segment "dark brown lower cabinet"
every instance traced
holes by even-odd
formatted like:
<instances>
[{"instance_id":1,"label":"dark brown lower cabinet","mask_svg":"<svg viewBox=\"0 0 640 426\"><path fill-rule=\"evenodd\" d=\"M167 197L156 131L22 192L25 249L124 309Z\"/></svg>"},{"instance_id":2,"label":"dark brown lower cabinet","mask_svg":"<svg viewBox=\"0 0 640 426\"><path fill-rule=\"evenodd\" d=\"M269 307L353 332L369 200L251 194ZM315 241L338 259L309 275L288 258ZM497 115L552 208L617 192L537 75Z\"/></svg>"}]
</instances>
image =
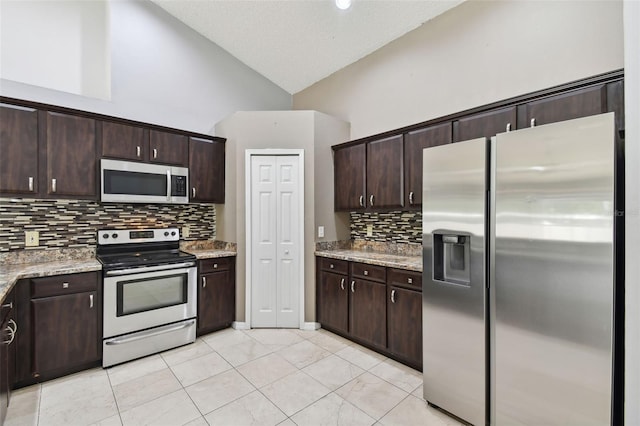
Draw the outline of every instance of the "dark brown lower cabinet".
<instances>
[{"instance_id":1,"label":"dark brown lower cabinet","mask_svg":"<svg viewBox=\"0 0 640 426\"><path fill-rule=\"evenodd\" d=\"M34 299L30 300L33 319L33 365L35 375L67 368L74 366L83 365L99 359L98 342L97 291Z\"/></svg>"},{"instance_id":2,"label":"dark brown lower cabinet","mask_svg":"<svg viewBox=\"0 0 640 426\"><path fill-rule=\"evenodd\" d=\"M350 333L354 337L379 348L386 348L386 284L360 279L353 279L350 284L350 300L351 306L349 311L350 317Z\"/></svg>"},{"instance_id":3,"label":"dark brown lower cabinet","mask_svg":"<svg viewBox=\"0 0 640 426\"><path fill-rule=\"evenodd\" d=\"M231 326L235 318L235 257L208 259L199 261L198 308L198 317L197 334L200 335Z\"/></svg>"},{"instance_id":4,"label":"dark brown lower cabinet","mask_svg":"<svg viewBox=\"0 0 640 426\"><path fill-rule=\"evenodd\" d=\"M390 352L408 363L417 366L422 367L422 293L418 291L406 289L394 286L388 286L388 293L387 316L388 324L388 348Z\"/></svg>"},{"instance_id":5,"label":"dark brown lower cabinet","mask_svg":"<svg viewBox=\"0 0 640 426\"><path fill-rule=\"evenodd\" d=\"M16 350L15 377L15 386L20 387L79 371L91 367L100 365L102 354L102 290L101 279L97 272L82 273L36 278L20 281L16 286L17 294L18 322L20 326Z\"/></svg>"},{"instance_id":6,"label":"dark brown lower cabinet","mask_svg":"<svg viewBox=\"0 0 640 426\"><path fill-rule=\"evenodd\" d=\"M15 304L13 291L11 291L4 300L0 309L0 425L4 424L5 419L10 398L10 392L13 381L13 372L15 368L15 345L14 343L17 331L17 326L14 315L14 311Z\"/></svg>"},{"instance_id":7,"label":"dark brown lower cabinet","mask_svg":"<svg viewBox=\"0 0 640 426\"><path fill-rule=\"evenodd\" d=\"M359 343L416 369L422 369L422 307L421 278L422 274L418 272L321 257L317 257L316 298L317 321L326 329Z\"/></svg>"}]
</instances>

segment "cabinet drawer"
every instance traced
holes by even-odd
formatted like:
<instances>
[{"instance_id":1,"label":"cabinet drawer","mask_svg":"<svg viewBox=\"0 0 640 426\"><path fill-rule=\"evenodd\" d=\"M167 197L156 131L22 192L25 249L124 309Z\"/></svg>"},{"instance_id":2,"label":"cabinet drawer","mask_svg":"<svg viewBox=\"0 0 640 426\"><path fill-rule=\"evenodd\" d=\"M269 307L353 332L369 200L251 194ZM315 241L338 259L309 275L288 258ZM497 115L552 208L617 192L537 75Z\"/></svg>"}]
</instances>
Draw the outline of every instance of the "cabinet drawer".
<instances>
[{"instance_id":1,"label":"cabinet drawer","mask_svg":"<svg viewBox=\"0 0 640 426\"><path fill-rule=\"evenodd\" d=\"M224 257L220 258L203 259L199 261L199 273L206 273L227 270L229 270L233 262L233 258L229 257Z\"/></svg>"},{"instance_id":2,"label":"cabinet drawer","mask_svg":"<svg viewBox=\"0 0 640 426\"><path fill-rule=\"evenodd\" d=\"M320 258L320 266L321 270L324 270L336 273L343 274L348 274L348 262L346 261L327 258Z\"/></svg>"},{"instance_id":3,"label":"cabinet drawer","mask_svg":"<svg viewBox=\"0 0 640 426\"><path fill-rule=\"evenodd\" d=\"M389 268L389 272L388 283L391 285L398 285L398 286L414 288L417 290L422 290L422 274L418 272L406 270Z\"/></svg>"},{"instance_id":4,"label":"cabinet drawer","mask_svg":"<svg viewBox=\"0 0 640 426\"><path fill-rule=\"evenodd\" d=\"M373 265L361 263L357 263L353 262L352 265L352 276L355 278L359 278L372 281L377 281L382 283L386 282L386 268L382 266Z\"/></svg>"},{"instance_id":5,"label":"cabinet drawer","mask_svg":"<svg viewBox=\"0 0 640 426\"><path fill-rule=\"evenodd\" d=\"M31 297L34 298L54 296L70 294L89 291L97 291L98 287L98 276L97 272L84 273L37 278L31 279Z\"/></svg>"}]
</instances>

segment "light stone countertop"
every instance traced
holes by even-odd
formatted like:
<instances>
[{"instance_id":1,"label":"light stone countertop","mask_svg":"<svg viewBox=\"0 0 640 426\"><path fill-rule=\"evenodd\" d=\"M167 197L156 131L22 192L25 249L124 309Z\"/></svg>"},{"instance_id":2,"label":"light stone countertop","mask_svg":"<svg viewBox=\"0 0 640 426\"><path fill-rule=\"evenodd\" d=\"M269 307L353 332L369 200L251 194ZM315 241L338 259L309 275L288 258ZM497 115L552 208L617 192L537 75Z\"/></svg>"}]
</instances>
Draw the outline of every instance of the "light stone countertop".
<instances>
[{"instance_id":1,"label":"light stone countertop","mask_svg":"<svg viewBox=\"0 0 640 426\"><path fill-rule=\"evenodd\" d=\"M369 251L345 249L332 249L328 250L316 250L314 255L322 257L363 263L409 270L418 272L422 272L422 256L408 256Z\"/></svg>"},{"instance_id":2,"label":"light stone countertop","mask_svg":"<svg viewBox=\"0 0 640 426\"><path fill-rule=\"evenodd\" d=\"M94 258L93 259L75 260L65 260L35 263L5 264L0 265L0 302L4 300L19 279L41 277L67 274L96 271L102 270L102 264Z\"/></svg>"},{"instance_id":3,"label":"light stone countertop","mask_svg":"<svg viewBox=\"0 0 640 426\"><path fill-rule=\"evenodd\" d=\"M220 249L182 249L186 252L195 255L198 260L203 259L215 258L228 257L234 257L237 255L236 251Z\"/></svg>"}]
</instances>

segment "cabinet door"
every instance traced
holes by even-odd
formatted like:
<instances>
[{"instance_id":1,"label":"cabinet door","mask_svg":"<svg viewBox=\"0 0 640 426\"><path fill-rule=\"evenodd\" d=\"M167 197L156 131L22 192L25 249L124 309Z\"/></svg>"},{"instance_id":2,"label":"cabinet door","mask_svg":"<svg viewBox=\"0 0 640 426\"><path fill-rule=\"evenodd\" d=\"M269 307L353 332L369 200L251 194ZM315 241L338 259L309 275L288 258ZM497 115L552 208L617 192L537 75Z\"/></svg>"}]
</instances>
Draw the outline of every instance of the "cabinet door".
<instances>
[{"instance_id":1,"label":"cabinet door","mask_svg":"<svg viewBox=\"0 0 640 426\"><path fill-rule=\"evenodd\" d=\"M38 192L38 113L35 109L5 104L0 104L0 193L22 193L26 194Z\"/></svg>"},{"instance_id":2,"label":"cabinet door","mask_svg":"<svg viewBox=\"0 0 640 426\"><path fill-rule=\"evenodd\" d=\"M391 208L399 208L404 206L404 178L403 163L404 159L403 150L403 135L398 135L392 137L367 143L367 152L366 167L367 171L366 180L367 191L368 197L366 201L370 208L380 209Z\"/></svg>"},{"instance_id":3,"label":"cabinet door","mask_svg":"<svg viewBox=\"0 0 640 426\"><path fill-rule=\"evenodd\" d=\"M187 167L188 165L188 137L183 135L155 130L151 130L149 137L149 158L151 162Z\"/></svg>"},{"instance_id":4,"label":"cabinet door","mask_svg":"<svg viewBox=\"0 0 640 426\"><path fill-rule=\"evenodd\" d=\"M418 207L422 205L423 155L423 149L444 144L451 143L452 137L452 123L446 123L414 131L405 135L404 140L405 193L405 206L412 207Z\"/></svg>"},{"instance_id":5,"label":"cabinet door","mask_svg":"<svg viewBox=\"0 0 640 426\"><path fill-rule=\"evenodd\" d=\"M388 348L390 352L415 366L422 366L422 292L410 290L393 286L389 286L387 303L388 309Z\"/></svg>"},{"instance_id":6,"label":"cabinet door","mask_svg":"<svg viewBox=\"0 0 640 426\"><path fill-rule=\"evenodd\" d=\"M323 327L346 333L348 332L348 295L347 291L348 285L348 279L346 275L327 272L320 272L320 276L318 292L318 318Z\"/></svg>"},{"instance_id":7,"label":"cabinet door","mask_svg":"<svg viewBox=\"0 0 640 426\"><path fill-rule=\"evenodd\" d=\"M359 144L343 148L336 149L334 152L334 210L338 211L343 210L351 211L365 208L366 184L366 144Z\"/></svg>"},{"instance_id":8,"label":"cabinet door","mask_svg":"<svg viewBox=\"0 0 640 426\"><path fill-rule=\"evenodd\" d=\"M234 279L230 270L200 275L198 298L198 324L197 331L199 335L230 326L235 318L235 288Z\"/></svg>"},{"instance_id":9,"label":"cabinet door","mask_svg":"<svg viewBox=\"0 0 640 426\"><path fill-rule=\"evenodd\" d=\"M218 141L191 137L189 140L189 177L191 189L190 197L190 201L218 203L224 203L225 195L225 143Z\"/></svg>"},{"instance_id":10,"label":"cabinet door","mask_svg":"<svg viewBox=\"0 0 640 426\"><path fill-rule=\"evenodd\" d=\"M507 132L507 128L515 130L516 122L516 106L504 108L481 113L462 118L453 123L453 142L463 141L483 137L491 137L499 133Z\"/></svg>"},{"instance_id":11,"label":"cabinet door","mask_svg":"<svg viewBox=\"0 0 640 426\"><path fill-rule=\"evenodd\" d=\"M379 283L358 279L353 279L350 284L350 334L354 337L380 348L386 349L386 284Z\"/></svg>"},{"instance_id":12,"label":"cabinet door","mask_svg":"<svg viewBox=\"0 0 640 426\"><path fill-rule=\"evenodd\" d=\"M607 111L607 107L606 84L580 89L530 102L519 107L518 114L518 128L525 128L531 126L531 120L535 120L535 125L541 125L599 114Z\"/></svg>"},{"instance_id":13,"label":"cabinet door","mask_svg":"<svg viewBox=\"0 0 640 426\"><path fill-rule=\"evenodd\" d=\"M47 188L47 194L55 196L72 196L86 198L96 198L96 151L95 120L78 116L50 112L46 112Z\"/></svg>"},{"instance_id":14,"label":"cabinet door","mask_svg":"<svg viewBox=\"0 0 640 426\"><path fill-rule=\"evenodd\" d=\"M144 161L148 160L148 131L141 127L124 124L105 121L101 123L102 129L101 134L102 156L127 160L137 160Z\"/></svg>"},{"instance_id":15,"label":"cabinet door","mask_svg":"<svg viewBox=\"0 0 640 426\"><path fill-rule=\"evenodd\" d=\"M31 305L33 321L32 327L33 337L33 359L34 373L41 374L59 369L66 369L99 360L100 356L98 348L98 317L99 313L97 297L97 292L89 292L36 299L31 299Z\"/></svg>"}]
</instances>

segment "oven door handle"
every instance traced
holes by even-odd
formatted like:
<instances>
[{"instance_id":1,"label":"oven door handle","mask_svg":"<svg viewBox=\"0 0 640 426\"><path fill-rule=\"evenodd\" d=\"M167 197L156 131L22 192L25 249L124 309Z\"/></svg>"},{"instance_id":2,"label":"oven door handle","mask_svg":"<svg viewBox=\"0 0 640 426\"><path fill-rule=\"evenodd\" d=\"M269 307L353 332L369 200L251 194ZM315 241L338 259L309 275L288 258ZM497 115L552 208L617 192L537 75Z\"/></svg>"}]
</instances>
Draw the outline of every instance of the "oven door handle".
<instances>
[{"instance_id":1,"label":"oven door handle","mask_svg":"<svg viewBox=\"0 0 640 426\"><path fill-rule=\"evenodd\" d=\"M132 342L140 340L154 336L166 333L183 329L191 326L195 323L195 319L193 319L180 324L172 324L146 331L138 332L134 334L128 336L115 338L104 341L106 345L118 345Z\"/></svg>"},{"instance_id":2,"label":"oven door handle","mask_svg":"<svg viewBox=\"0 0 640 426\"><path fill-rule=\"evenodd\" d=\"M176 269L186 267L191 267L195 266L195 262L184 262L180 263L161 265L126 269L106 271L104 275L110 276L114 276L127 275L148 272L161 271L165 270Z\"/></svg>"}]
</instances>

